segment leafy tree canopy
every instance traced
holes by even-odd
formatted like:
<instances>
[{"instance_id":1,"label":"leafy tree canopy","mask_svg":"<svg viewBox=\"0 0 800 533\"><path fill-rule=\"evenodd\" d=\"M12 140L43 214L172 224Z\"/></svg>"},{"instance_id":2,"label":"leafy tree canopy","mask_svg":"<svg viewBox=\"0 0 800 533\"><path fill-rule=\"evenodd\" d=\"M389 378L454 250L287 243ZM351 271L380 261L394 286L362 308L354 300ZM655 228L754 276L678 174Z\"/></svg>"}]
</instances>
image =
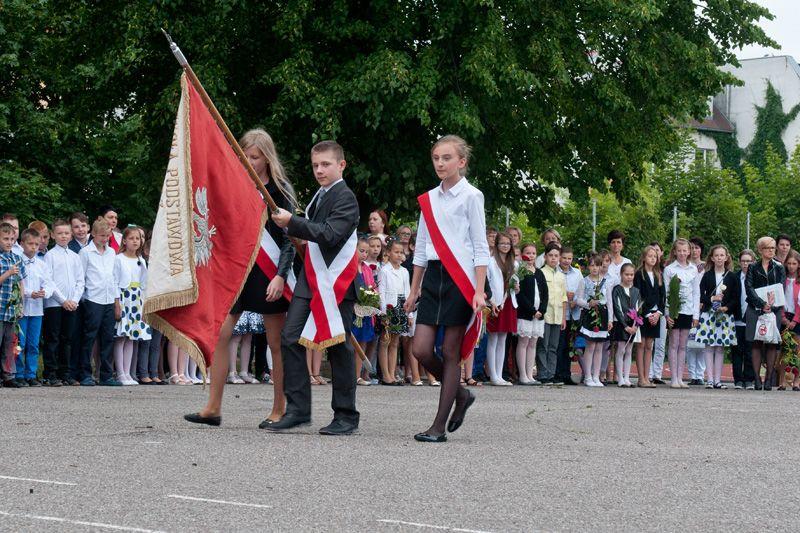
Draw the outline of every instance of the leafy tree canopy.
<instances>
[{"instance_id":1,"label":"leafy tree canopy","mask_svg":"<svg viewBox=\"0 0 800 533\"><path fill-rule=\"evenodd\" d=\"M6 0L0 7L0 187L22 176L33 176L39 187L60 186L59 202L39 193L32 211L48 214L72 206L93 213L100 204L115 203L124 221L148 223L153 219L166 161L178 97L178 68L157 28L163 26L176 38L234 133L260 124L272 133L302 195L314 185L307 164L309 146L318 139L334 137L344 144L350 165L349 178L364 208L383 207L402 217L415 211L414 196L437 182L429 163L429 147L439 134L459 133L476 148L471 173L485 192L489 209L504 205L539 218L552 204L552 185L567 188L575 198L586 198L589 186L602 190L607 178L616 192L635 190L628 186L643 174L643 162L660 160L678 144L673 121L704 113L706 97L734 80L716 67L737 61L733 51L746 44L775 45L755 23L761 17L772 18L766 9L748 0L663 0L569 0L557 3L546 0L394 0L313 2L309 0L182 0L78 2L51 0ZM11 209L32 197L4 197L2 208Z\"/></svg>"}]
</instances>

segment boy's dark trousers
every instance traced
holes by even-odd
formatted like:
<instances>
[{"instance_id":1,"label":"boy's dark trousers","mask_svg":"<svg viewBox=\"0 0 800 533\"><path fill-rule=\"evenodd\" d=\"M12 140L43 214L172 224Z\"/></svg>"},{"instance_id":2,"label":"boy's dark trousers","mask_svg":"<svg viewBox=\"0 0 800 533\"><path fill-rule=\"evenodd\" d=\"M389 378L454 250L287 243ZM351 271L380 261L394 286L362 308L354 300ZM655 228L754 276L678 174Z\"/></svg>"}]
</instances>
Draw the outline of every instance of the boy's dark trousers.
<instances>
[{"instance_id":1,"label":"boy's dark trousers","mask_svg":"<svg viewBox=\"0 0 800 533\"><path fill-rule=\"evenodd\" d=\"M16 373L16 356L14 339L15 327L12 322L0 321L0 377L2 377L2 381L14 380Z\"/></svg>"},{"instance_id":2,"label":"boy's dark trousers","mask_svg":"<svg viewBox=\"0 0 800 533\"><path fill-rule=\"evenodd\" d=\"M99 359L100 363L99 376L101 382L113 378L112 360L113 339L116 320L114 314L114 304L100 304L85 300L81 304L84 308L84 314L82 348L79 372L81 380L92 376L92 368L91 364L92 350L95 340L98 340Z\"/></svg>"},{"instance_id":3,"label":"boy's dark trousers","mask_svg":"<svg viewBox=\"0 0 800 533\"><path fill-rule=\"evenodd\" d=\"M735 326L735 330L737 341L737 346L731 346L731 359L734 383L738 383L742 382L746 383L755 381L755 375L752 363L752 343L746 341L746 326Z\"/></svg>"},{"instance_id":4,"label":"boy's dark trousers","mask_svg":"<svg viewBox=\"0 0 800 533\"><path fill-rule=\"evenodd\" d=\"M567 383L571 382L571 369L570 346L570 340L572 321L568 319L566 329L561 331L560 334L556 365L555 380Z\"/></svg>"},{"instance_id":5,"label":"boy's dark trousers","mask_svg":"<svg viewBox=\"0 0 800 533\"><path fill-rule=\"evenodd\" d=\"M65 381L77 374L72 358L73 340L76 330L78 311L69 311L61 307L44 308L44 327L43 378L49 380L59 379Z\"/></svg>"},{"instance_id":6,"label":"boy's dark trousers","mask_svg":"<svg viewBox=\"0 0 800 533\"><path fill-rule=\"evenodd\" d=\"M311 392L309 376L306 360L306 348L302 346L298 342L310 312L310 299L295 296L289 308L285 326L282 331L281 342L282 358L284 366L284 384L287 401L287 413L303 418L311 416ZM331 406L334 412L334 419L358 426L360 416L355 405L356 394L355 361L349 330L345 329L348 341L327 348L328 359L330 363L332 376L332 391ZM338 306L344 326L352 323L354 301L346 299Z\"/></svg>"},{"instance_id":7,"label":"boy's dark trousers","mask_svg":"<svg viewBox=\"0 0 800 533\"><path fill-rule=\"evenodd\" d=\"M82 379L82 370L83 334L85 318L85 308L84 304L87 300L82 300L79 304L78 308L75 312L76 316L71 343L70 360L68 366L70 370L70 377L79 381Z\"/></svg>"}]
</instances>

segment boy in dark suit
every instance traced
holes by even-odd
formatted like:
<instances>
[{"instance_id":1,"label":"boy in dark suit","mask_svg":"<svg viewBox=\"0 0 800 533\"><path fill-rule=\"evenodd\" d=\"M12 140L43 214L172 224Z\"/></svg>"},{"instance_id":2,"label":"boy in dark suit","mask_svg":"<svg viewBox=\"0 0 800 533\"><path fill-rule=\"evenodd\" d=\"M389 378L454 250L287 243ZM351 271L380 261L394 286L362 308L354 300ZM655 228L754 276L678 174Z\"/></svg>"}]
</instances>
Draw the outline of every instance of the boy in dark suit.
<instances>
[{"instance_id":1,"label":"boy in dark suit","mask_svg":"<svg viewBox=\"0 0 800 533\"><path fill-rule=\"evenodd\" d=\"M356 229L359 221L359 208L355 196L345 183L342 176L346 163L341 145L332 141L323 141L313 147L311 153L312 167L320 188L307 209L307 218L294 215L281 208L271 216L279 227L286 228L290 236L318 244L325 262L329 266ZM310 423L311 397L310 380L306 363L306 349L299 342L301 334L310 314L311 292L304 267L298 278L282 335L282 353L284 364L284 383L287 400L287 411L280 421L261 427L273 431L280 431ZM356 377L354 355L349 333L356 293L352 282L338 307L348 339L327 349L331 366L333 391L331 405L334 412L333 422L319 431L325 435L347 435L356 430L359 422L359 414L355 406Z\"/></svg>"}]
</instances>

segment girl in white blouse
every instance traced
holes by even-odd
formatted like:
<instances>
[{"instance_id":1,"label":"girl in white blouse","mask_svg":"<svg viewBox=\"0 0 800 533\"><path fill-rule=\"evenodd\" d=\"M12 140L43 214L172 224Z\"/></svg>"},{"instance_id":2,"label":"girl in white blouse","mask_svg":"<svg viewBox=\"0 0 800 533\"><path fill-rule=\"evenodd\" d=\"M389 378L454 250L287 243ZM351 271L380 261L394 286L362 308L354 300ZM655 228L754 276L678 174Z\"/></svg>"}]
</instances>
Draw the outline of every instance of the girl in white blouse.
<instances>
[{"instance_id":1,"label":"girl in white blouse","mask_svg":"<svg viewBox=\"0 0 800 533\"><path fill-rule=\"evenodd\" d=\"M666 317L669 330L669 359L671 374L671 388L689 388L682 379L685 362L686 350L690 329L698 325L700 299L699 286L701 277L695 265L689 262L690 244L688 240L680 238L674 242L669 257L671 261L664 271L664 281L667 294ZM671 309L669 304L670 282L676 276L680 281L680 309Z\"/></svg>"},{"instance_id":2,"label":"girl in white blouse","mask_svg":"<svg viewBox=\"0 0 800 533\"><path fill-rule=\"evenodd\" d=\"M143 301L142 296L146 287L147 277L147 268L145 260L142 256L143 244L142 232L136 226L129 226L124 231L122 235L121 253L115 256L114 279L119 283L121 314L116 326L116 337L114 347L114 353L117 378L123 385L138 385L138 381L131 376L131 369L135 342L151 339L150 327L143 321L142 305Z\"/></svg>"},{"instance_id":3,"label":"girl in white blouse","mask_svg":"<svg viewBox=\"0 0 800 533\"><path fill-rule=\"evenodd\" d=\"M381 298L381 311L384 316L384 328L387 339L380 343L379 354L379 363L381 367L383 385L403 385L403 380L396 378L397 359L400 336L408 333L411 318L403 311L403 306L410 293L410 283L408 270L401 265L405 257L403 245L398 241L390 241L387 247L389 262L380 269L378 286Z\"/></svg>"}]
</instances>

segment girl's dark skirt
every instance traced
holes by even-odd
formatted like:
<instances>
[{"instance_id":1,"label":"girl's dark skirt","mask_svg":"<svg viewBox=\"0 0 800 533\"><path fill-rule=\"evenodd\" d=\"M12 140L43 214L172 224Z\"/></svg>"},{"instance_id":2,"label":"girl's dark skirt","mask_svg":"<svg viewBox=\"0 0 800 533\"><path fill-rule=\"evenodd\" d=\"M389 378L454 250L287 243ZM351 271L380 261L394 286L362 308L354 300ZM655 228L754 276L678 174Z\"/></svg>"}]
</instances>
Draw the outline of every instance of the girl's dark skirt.
<instances>
[{"instance_id":1,"label":"girl's dark skirt","mask_svg":"<svg viewBox=\"0 0 800 533\"><path fill-rule=\"evenodd\" d=\"M640 328L642 338L654 339L658 339L660 336L660 320L653 325L650 324L649 318L645 316L643 319L643 324Z\"/></svg>"},{"instance_id":2,"label":"girl's dark skirt","mask_svg":"<svg viewBox=\"0 0 800 533\"><path fill-rule=\"evenodd\" d=\"M273 302L266 301L266 290L271 280L266 275L257 264L254 264L249 274L238 300L234 304L229 314L238 314L244 311L248 311L265 315L278 314L287 312L289 307L289 303L284 296Z\"/></svg>"},{"instance_id":3,"label":"girl's dark skirt","mask_svg":"<svg viewBox=\"0 0 800 533\"><path fill-rule=\"evenodd\" d=\"M426 325L439 326L467 326L473 314L471 302L467 302L447 271L441 261L428 261L421 287L421 293L417 309L417 323Z\"/></svg>"},{"instance_id":4,"label":"girl's dark skirt","mask_svg":"<svg viewBox=\"0 0 800 533\"><path fill-rule=\"evenodd\" d=\"M686 314L679 314L677 319L674 319L674 324L672 329L692 329L693 317L694 316Z\"/></svg>"}]
</instances>

